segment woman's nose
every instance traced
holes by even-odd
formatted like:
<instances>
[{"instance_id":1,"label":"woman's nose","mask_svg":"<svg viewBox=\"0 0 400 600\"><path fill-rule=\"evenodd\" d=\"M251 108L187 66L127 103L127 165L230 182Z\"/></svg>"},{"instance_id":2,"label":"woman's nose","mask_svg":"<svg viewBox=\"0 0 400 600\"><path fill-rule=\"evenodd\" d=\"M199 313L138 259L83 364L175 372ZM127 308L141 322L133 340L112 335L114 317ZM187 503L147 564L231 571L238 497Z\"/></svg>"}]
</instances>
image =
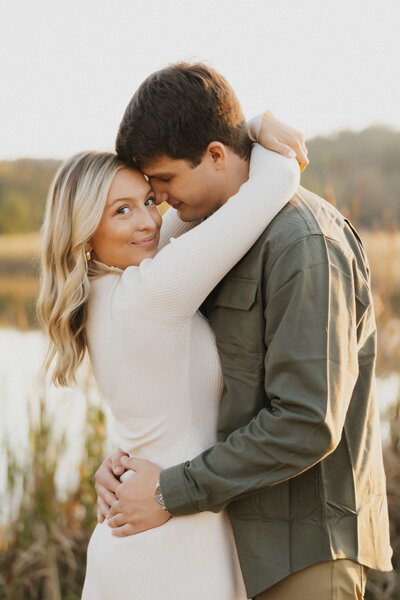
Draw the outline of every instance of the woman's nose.
<instances>
[{"instance_id":1,"label":"woman's nose","mask_svg":"<svg viewBox=\"0 0 400 600\"><path fill-rule=\"evenodd\" d=\"M144 230L149 230L153 231L157 229L158 228L158 224L156 219L153 215L151 211L147 207L143 207L139 224L138 225L139 229ZM155 211L158 209L154 209Z\"/></svg>"}]
</instances>

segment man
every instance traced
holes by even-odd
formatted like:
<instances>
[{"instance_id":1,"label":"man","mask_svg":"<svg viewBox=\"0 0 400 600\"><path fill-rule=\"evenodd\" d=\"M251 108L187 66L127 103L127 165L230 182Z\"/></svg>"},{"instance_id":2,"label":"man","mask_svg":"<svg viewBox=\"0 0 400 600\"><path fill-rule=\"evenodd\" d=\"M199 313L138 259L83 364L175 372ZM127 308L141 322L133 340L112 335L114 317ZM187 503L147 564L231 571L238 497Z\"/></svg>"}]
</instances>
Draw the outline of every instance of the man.
<instances>
[{"instance_id":1,"label":"man","mask_svg":"<svg viewBox=\"0 0 400 600\"><path fill-rule=\"evenodd\" d=\"M202 307L215 332L225 383L220 412L217 444L193 459L162 471L150 461L121 457L122 466L136 473L121 485L111 474L122 473L118 454L104 463L96 475L100 507L118 536L121 525L130 525L129 533L137 533L166 520L165 510L174 517L207 510L218 511L226 507L231 521L249 598L321 600L363 598L367 568L391 570L387 509L377 407L374 399L375 329L368 265L361 241L349 222L325 201L302 187L271 223L255 245L214 290ZM214 212L235 191L227 179L228 194L216 199L207 180L200 186L197 169L209 144L215 140L229 147L229 141L243 125L239 103L224 78L203 64L171 66L150 76L132 98L121 124L117 140L117 153L147 174L158 197L176 207L182 220L193 221ZM230 103L229 112L220 110L227 97Z\"/></svg>"}]
</instances>

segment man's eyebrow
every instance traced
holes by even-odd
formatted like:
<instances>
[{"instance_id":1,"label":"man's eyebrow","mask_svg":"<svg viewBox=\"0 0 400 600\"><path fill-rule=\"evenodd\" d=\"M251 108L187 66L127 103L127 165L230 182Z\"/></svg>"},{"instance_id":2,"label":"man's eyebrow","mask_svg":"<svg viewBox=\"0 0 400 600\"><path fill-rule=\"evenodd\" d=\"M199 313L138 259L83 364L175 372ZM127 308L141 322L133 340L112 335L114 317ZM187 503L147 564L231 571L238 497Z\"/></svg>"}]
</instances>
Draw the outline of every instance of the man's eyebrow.
<instances>
[{"instance_id":1,"label":"man's eyebrow","mask_svg":"<svg viewBox=\"0 0 400 600\"><path fill-rule=\"evenodd\" d=\"M162 172L158 172L151 174L152 175L146 174L146 175L149 179L154 178L168 178L172 177L173 174L172 173L167 171L165 172L160 171Z\"/></svg>"},{"instance_id":2,"label":"man's eyebrow","mask_svg":"<svg viewBox=\"0 0 400 600\"><path fill-rule=\"evenodd\" d=\"M115 199L109 204L109 208L113 207L116 203L123 201L137 200L137 197L132 196L130 197L119 197ZM146 197L151 193L153 192L152 188L150 187L149 187L146 192L145 197Z\"/></svg>"}]
</instances>

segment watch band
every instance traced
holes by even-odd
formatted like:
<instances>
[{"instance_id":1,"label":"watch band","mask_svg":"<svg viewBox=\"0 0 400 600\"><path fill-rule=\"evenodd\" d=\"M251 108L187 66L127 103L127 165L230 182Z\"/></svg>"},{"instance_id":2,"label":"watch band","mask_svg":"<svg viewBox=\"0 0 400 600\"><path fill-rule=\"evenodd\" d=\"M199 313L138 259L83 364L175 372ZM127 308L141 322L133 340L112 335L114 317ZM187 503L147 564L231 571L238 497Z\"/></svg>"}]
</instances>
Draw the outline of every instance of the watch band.
<instances>
[{"instance_id":1,"label":"watch band","mask_svg":"<svg viewBox=\"0 0 400 600\"><path fill-rule=\"evenodd\" d=\"M156 484L156 486L154 494L154 498L159 505L163 508L163 510L167 511L164 500L162 492L160 486L160 484L159 479Z\"/></svg>"}]
</instances>

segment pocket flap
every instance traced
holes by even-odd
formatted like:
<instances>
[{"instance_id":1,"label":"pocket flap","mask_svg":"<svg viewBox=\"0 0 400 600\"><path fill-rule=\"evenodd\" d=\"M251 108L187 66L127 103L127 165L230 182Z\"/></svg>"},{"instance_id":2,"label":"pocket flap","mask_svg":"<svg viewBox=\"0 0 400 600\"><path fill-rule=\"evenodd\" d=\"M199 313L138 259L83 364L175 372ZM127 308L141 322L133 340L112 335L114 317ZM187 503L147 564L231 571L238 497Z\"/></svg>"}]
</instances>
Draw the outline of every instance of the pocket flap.
<instances>
[{"instance_id":1,"label":"pocket flap","mask_svg":"<svg viewBox=\"0 0 400 600\"><path fill-rule=\"evenodd\" d=\"M219 306L224 307L242 310L249 310L255 302L258 284L258 280L232 277L225 280L220 291L215 301L215 306Z\"/></svg>"}]
</instances>

